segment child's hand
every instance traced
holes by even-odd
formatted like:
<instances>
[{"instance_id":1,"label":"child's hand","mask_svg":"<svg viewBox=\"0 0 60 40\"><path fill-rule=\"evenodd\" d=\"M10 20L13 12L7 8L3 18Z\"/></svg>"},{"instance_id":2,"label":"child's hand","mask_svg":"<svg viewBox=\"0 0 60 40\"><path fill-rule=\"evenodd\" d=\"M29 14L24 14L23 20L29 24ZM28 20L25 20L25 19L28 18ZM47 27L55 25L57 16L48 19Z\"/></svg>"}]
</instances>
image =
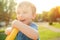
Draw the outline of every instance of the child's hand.
<instances>
[{"instance_id":1,"label":"child's hand","mask_svg":"<svg viewBox=\"0 0 60 40\"><path fill-rule=\"evenodd\" d=\"M26 27L25 25L27 25L22 22L18 20L14 20L12 23L12 27L15 28L20 29L20 28L25 26Z\"/></svg>"},{"instance_id":2,"label":"child's hand","mask_svg":"<svg viewBox=\"0 0 60 40\"><path fill-rule=\"evenodd\" d=\"M15 28L17 28L18 30L19 26L21 26L23 23L18 20L14 20L12 23L12 27Z\"/></svg>"},{"instance_id":3,"label":"child's hand","mask_svg":"<svg viewBox=\"0 0 60 40\"><path fill-rule=\"evenodd\" d=\"M8 27L7 29L6 27L5 34L8 35L11 33L12 27Z\"/></svg>"}]
</instances>

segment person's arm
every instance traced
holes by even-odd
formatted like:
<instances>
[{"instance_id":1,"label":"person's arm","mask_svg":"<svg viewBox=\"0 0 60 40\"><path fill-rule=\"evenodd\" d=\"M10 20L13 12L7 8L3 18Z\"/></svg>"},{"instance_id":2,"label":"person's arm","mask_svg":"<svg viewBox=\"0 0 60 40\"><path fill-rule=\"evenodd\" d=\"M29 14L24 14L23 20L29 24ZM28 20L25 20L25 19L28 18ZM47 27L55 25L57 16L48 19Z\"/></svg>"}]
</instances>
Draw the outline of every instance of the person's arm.
<instances>
[{"instance_id":1,"label":"person's arm","mask_svg":"<svg viewBox=\"0 0 60 40\"><path fill-rule=\"evenodd\" d=\"M17 20L15 20L12 25L15 25L12 27L15 27L23 33L28 37L35 40L38 39L38 31L25 24Z\"/></svg>"}]
</instances>

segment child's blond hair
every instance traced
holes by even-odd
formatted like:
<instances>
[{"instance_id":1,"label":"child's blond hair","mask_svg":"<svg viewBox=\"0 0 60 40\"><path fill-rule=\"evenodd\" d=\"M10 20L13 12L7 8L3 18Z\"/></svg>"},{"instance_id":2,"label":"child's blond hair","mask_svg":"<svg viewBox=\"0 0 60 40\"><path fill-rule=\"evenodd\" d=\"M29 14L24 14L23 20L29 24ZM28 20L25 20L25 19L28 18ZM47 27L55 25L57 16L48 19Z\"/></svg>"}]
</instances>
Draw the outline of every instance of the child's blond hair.
<instances>
[{"instance_id":1,"label":"child's blond hair","mask_svg":"<svg viewBox=\"0 0 60 40\"><path fill-rule=\"evenodd\" d=\"M36 8L32 3L25 1L20 3L19 3L18 7L16 8L18 8L25 5L25 6L33 8L32 9L32 13L36 13Z\"/></svg>"}]
</instances>

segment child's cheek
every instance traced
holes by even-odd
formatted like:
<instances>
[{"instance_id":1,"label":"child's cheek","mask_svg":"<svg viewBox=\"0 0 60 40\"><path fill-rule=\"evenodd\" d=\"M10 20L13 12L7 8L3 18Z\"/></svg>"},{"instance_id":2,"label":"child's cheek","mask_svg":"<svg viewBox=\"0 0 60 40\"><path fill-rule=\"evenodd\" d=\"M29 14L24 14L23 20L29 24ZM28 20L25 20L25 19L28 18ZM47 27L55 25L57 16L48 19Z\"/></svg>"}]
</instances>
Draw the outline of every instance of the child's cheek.
<instances>
[{"instance_id":1,"label":"child's cheek","mask_svg":"<svg viewBox=\"0 0 60 40\"><path fill-rule=\"evenodd\" d=\"M20 20L20 18L21 17L17 16L17 20Z\"/></svg>"}]
</instances>

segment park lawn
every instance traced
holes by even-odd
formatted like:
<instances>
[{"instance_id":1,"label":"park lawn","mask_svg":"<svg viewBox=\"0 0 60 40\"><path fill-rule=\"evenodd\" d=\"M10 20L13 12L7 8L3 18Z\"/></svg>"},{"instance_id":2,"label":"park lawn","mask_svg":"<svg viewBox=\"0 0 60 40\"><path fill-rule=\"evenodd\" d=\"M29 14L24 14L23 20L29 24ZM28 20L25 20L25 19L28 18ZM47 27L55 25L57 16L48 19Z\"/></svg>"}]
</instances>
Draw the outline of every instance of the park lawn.
<instances>
[{"instance_id":1,"label":"park lawn","mask_svg":"<svg viewBox=\"0 0 60 40\"><path fill-rule=\"evenodd\" d=\"M60 23L53 23L53 25L52 26L56 28L60 28Z\"/></svg>"},{"instance_id":2,"label":"park lawn","mask_svg":"<svg viewBox=\"0 0 60 40\"><path fill-rule=\"evenodd\" d=\"M56 38L60 37L60 33L54 32L41 26L38 27L39 31L38 29L39 33L39 35L41 40L49 40L55 38ZM56 39L54 39L54 40L55 40Z\"/></svg>"},{"instance_id":3,"label":"park lawn","mask_svg":"<svg viewBox=\"0 0 60 40\"><path fill-rule=\"evenodd\" d=\"M6 34L5 36L4 30L1 30L0 28L0 40L5 40Z\"/></svg>"},{"instance_id":4,"label":"park lawn","mask_svg":"<svg viewBox=\"0 0 60 40\"><path fill-rule=\"evenodd\" d=\"M54 38L60 37L60 33L54 32L48 29L41 26L38 27L39 35L41 40L48 40ZM5 33L4 35L4 30L0 30L0 40L4 40L6 37ZM59 26L60 26L60 25L59 24Z\"/></svg>"},{"instance_id":5,"label":"park lawn","mask_svg":"<svg viewBox=\"0 0 60 40\"><path fill-rule=\"evenodd\" d=\"M0 33L0 40L5 40L6 36L4 33Z\"/></svg>"}]
</instances>

